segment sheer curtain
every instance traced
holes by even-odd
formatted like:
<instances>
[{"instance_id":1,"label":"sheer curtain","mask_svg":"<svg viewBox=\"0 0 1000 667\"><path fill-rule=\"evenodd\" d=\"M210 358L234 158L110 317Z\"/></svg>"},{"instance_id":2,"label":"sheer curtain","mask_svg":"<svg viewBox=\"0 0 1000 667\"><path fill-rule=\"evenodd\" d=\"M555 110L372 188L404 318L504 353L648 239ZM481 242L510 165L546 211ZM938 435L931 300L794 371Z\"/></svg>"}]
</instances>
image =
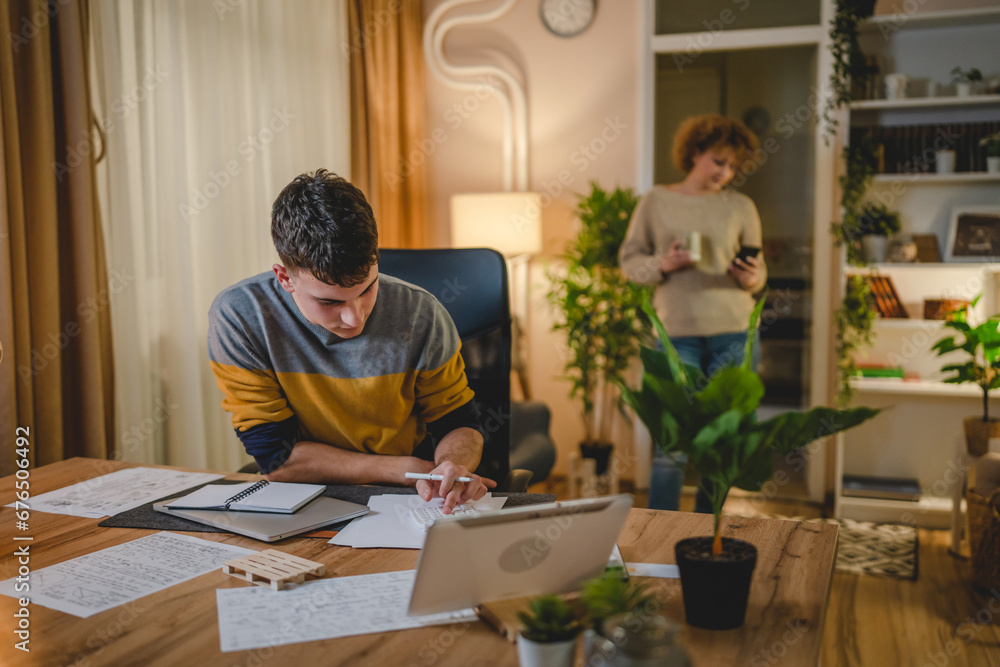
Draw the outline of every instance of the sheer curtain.
<instances>
[{"instance_id":1,"label":"sheer curtain","mask_svg":"<svg viewBox=\"0 0 1000 667\"><path fill-rule=\"evenodd\" d=\"M205 340L209 305L220 289L269 268L276 258L269 236L269 207L282 187L298 174L321 167L350 176L349 47L345 1L189 0L108 0L91 4L98 123L104 139L99 174L107 241L116 367L118 452L121 459L232 471L248 460L234 433L208 365Z\"/></svg>"}]
</instances>

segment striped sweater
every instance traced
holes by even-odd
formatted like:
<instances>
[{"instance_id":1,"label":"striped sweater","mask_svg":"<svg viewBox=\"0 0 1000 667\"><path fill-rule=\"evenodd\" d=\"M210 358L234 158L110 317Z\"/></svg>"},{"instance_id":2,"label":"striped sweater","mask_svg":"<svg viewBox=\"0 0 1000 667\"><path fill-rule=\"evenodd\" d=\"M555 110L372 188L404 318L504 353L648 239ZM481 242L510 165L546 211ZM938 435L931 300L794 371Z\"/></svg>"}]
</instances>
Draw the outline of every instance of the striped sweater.
<instances>
[{"instance_id":1,"label":"striped sweater","mask_svg":"<svg viewBox=\"0 0 1000 667\"><path fill-rule=\"evenodd\" d=\"M452 413L463 416L464 422L448 425L480 427L460 354L460 338L444 306L425 290L387 275L381 275L377 300L361 335L346 340L307 320L270 271L244 280L218 294L209 311L208 351L211 368L224 395L223 408L232 414L232 423L244 445L268 473L283 462L295 441L307 440L372 454L411 455L427 434L427 425Z\"/></svg>"}]
</instances>

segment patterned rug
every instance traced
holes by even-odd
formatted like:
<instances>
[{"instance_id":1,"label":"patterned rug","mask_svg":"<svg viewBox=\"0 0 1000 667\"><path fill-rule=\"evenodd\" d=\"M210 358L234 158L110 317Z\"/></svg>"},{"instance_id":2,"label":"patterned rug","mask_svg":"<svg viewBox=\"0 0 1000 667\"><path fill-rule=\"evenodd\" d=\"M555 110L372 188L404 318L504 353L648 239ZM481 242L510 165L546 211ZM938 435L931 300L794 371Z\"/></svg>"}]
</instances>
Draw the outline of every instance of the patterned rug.
<instances>
[{"instance_id":1,"label":"patterned rug","mask_svg":"<svg viewBox=\"0 0 1000 667\"><path fill-rule=\"evenodd\" d=\"M844 519L811 519L773 515L753 514L752 516L767 516L771 518L835 524L840 526L836 564L835 569L839 571L863 574L886 576L916 581L918 575L918 548L917 529L913 526L897 524L882 524Z\"/></svg>"}]
</instances>

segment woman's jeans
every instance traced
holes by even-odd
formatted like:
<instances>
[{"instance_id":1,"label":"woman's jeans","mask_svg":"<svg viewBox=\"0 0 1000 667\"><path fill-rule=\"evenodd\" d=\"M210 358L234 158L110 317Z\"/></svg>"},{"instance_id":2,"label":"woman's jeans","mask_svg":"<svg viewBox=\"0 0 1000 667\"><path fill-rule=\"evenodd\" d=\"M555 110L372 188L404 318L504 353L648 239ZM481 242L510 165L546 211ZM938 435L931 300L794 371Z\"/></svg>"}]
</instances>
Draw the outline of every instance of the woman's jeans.
<instances>
[{"instance_id":1,"label":"woman's jeans","mask_svg":"<svg viewBox=\"0 0 1000 667\"><path fill-rule=\"evenodd\" d=\"M670 339L683 363L700 368L706 375L710 375L726 364L739 365L745 359L746 331L705 337L674 337ZM649 508L678 510L686 458L682 455L675 455L676 462L661 452L657 452L653 462L651 478ZM694 510L699 513L713 513L710 496L699 487ZM759 332L754 331L755 339L751 368L756 369L760 362L760 349ZM703 479L700 483L711 490L712 486L710 481ZM657 344L661 350L663 344Z\"/></svg>"}]
</instances>

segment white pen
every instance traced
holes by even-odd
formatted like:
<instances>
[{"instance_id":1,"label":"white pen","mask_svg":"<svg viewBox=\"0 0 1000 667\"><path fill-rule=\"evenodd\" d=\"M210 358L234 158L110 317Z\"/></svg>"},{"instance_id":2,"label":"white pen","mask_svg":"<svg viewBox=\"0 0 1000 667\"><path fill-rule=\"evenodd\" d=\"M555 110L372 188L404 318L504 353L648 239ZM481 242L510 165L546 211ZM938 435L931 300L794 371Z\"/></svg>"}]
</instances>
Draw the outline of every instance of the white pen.
<instances>
[{"instance_id":1,"label":"white pen","mask_svg":"<svg viewBox=\"0 0 1000 667\"><path fill-rule=\"evenodd\" d=\"M405 477L409 479L413 479L435 481L442 481L445 476L438 474L430 474L410 472L406 472ZM454 481L467 483L476 481L472 478L463 476L458 477Z\"/></svg>"}]
</instances>

